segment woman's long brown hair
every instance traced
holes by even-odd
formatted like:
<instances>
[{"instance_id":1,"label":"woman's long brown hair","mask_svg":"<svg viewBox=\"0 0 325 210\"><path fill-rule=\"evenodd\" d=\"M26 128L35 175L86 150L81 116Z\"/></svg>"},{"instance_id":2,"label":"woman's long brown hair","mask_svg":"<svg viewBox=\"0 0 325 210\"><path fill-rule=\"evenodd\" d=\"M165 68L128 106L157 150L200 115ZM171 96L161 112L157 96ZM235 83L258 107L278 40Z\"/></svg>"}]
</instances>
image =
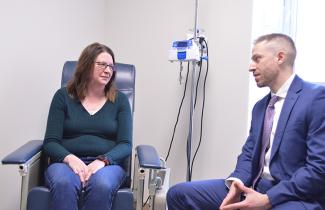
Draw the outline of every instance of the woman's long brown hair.
<instances>
[{"instance_id":1,"label":"woman's long brown hair","mask_svg":"<svg viewBox=\"0 0 325 210\"><path fill-rule=\"evenodd\" d=\"M88 85L90 81L92 73L94 66L95 60L100 53L106 52L112 56L114 66L115 64L115 59L113 51L108 47L102 44L98 43L93 43L86 47L82 52L78 60L76 70L72 79L68 82L67 86L67 90L69 94L74 98L81 101L85 98ZM115 76L116 72L114 70L112 76L109 82L105 87L104 91L106 96L109 101L114 102L117 94L117 90L114 84Z\"/></svg>"}]
</instances>

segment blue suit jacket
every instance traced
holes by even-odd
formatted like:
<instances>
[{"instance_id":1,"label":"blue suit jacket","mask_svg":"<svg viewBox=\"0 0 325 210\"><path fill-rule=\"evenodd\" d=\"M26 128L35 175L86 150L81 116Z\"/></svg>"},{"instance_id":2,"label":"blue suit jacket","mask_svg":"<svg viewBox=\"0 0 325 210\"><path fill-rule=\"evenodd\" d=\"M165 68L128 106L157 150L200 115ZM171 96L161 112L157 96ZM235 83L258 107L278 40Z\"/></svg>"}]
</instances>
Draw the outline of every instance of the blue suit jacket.
<instances>
[{"instance_id":1,"label":"blue suit jacket","mask_svg":"<svg viewBox=\"0 0 325 210\"><path fill-rule=\"evenodd\" d=\"M301 200L308 209L325 209L325 105L325 87L305 82L296 75L289 89L281 111L275 134L271 153L270 166L270 171L275 180L274 185L266 191L271 203L273 206L291 200ZM257 176L263 127L264 115L267 105L270 99L270 93L257 103L253 107L251 126L249 135L240 155L239 154L235 171L229 176L239 178L247 186L251 186L253 179Z\"/></svg>"}]
</instances>

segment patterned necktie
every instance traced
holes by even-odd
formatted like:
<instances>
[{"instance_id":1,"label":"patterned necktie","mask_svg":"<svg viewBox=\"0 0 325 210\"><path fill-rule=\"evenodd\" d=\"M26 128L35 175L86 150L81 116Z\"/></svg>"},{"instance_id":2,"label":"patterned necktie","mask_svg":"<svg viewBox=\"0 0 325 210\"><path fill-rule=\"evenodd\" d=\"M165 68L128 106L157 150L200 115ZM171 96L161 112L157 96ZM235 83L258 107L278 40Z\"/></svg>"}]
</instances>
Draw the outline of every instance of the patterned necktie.
<instances>
[{"instance_id":1,"label":"patterned necktie","mask_svg":"<svg viewBox=\"0 0 325 210\"><path fill-rule=\"evenodd\" d=\"M259 172L257 176L254 180L253 183L253 188L261 175L263 171L264 166L265 156L266 153L269 148L270 144L270 140L273 123L274 113L275 113L274 109L274 104L278 101L279 97L274 95L270 100L265 113L263 129L263 133L261 145L261 152L259 162Z\"/></svg>"}]
</instances>

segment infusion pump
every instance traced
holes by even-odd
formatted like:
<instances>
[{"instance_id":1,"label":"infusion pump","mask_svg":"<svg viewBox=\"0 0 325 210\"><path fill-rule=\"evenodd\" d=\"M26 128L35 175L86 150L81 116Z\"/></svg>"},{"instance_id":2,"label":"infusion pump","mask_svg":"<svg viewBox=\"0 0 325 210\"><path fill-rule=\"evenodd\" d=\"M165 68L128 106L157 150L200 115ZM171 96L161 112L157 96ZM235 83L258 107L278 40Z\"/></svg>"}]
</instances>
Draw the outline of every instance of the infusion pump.
<instances>
[{"instance_id":1,"label":"infusion pump","mask_svg":"<svg viewBox=\"0 0 325 210\"><path fill-rule=\"evenodd\" d=\"M169 60L172 61L200 61L200 50L196 42L191 39L190 40L174 41L170 50L169 51Z\"/></svg>"}]
</instances>

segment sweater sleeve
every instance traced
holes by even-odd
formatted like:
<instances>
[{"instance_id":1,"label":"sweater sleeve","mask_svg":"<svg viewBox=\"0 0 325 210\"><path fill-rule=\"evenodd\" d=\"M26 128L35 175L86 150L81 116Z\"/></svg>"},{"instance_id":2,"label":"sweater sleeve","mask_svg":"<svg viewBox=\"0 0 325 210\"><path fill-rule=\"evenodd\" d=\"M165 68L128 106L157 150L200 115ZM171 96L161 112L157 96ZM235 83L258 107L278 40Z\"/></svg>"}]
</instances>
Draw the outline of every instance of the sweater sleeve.
<instances>
[{"instance_id":1,"label":"sweater sleeve","mask_svg":"<svg viewBox=\"0 0 325 210\"><path fill-rule=\"evenodd\" d=\"M43 146L43 152L50 157L52 161L57 162L62 162L63 160L70 152L68 151L61 145L63 133L63 126L64 122L66 105L64 93L64 88L60 88L55 94L52 100L48 116L46 131Z\"/></svg>"},{"instance_id":2,"label":"sweater sleeve","mask_svg":"<svg viewBox=\"0 0 325 210\"><path fill-rule=\"evenodd\" d=\"M129 102L127 96L120 92L118 92L118 97L116 102L114 103L117 103L119 107L118 108L117 117L118 125L116 138L116 146L110 150L110 151L105 154L110 164L117 164L122 160L131 154L132 150L132 116Z\"/></svg>"}]
</instances>

